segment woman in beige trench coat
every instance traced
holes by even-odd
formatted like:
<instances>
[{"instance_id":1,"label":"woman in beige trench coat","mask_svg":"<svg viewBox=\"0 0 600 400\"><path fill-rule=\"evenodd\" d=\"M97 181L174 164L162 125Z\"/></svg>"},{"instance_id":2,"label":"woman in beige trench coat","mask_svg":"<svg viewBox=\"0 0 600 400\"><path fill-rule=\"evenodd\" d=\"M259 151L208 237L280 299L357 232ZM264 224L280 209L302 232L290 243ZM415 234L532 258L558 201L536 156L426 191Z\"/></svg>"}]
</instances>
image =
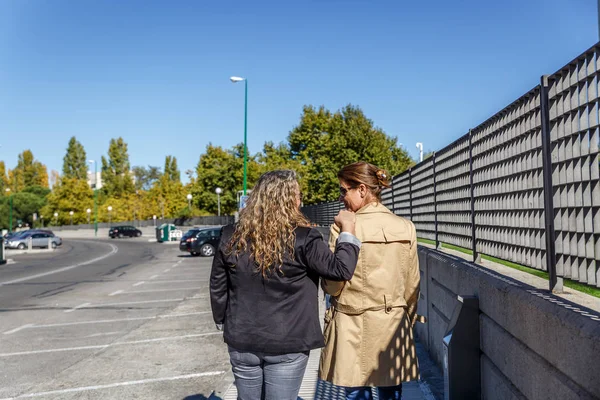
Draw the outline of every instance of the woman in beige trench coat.
<instances>
[{"instance_id":1,"label":"woman in beige trench coat","mask_svg":"<svg viewBox=\"0 0 600 400\"><path fill-rule=\"evenodd\" d=\"M386 172L371 164L360 162L343 167L338 174L340 182L340 199L347 209L356 212L356 235L362 242L357 268L351 280L346 282L323 281L322 286L325 292L331 295L331 306L326 312L324 333L326 345L321 354L319 375L321 379L346 387L347 399L371 399L371 387L378 387L379 400L400 399L402 382L419 379L419 371L412 329L415 322L420 280L415 227L411 221L395 215L379 202L382 189L389 186L389 177ZM330 246L335 246L339 231L335 226L331 226Z\"/></svg>"}]
</instances>

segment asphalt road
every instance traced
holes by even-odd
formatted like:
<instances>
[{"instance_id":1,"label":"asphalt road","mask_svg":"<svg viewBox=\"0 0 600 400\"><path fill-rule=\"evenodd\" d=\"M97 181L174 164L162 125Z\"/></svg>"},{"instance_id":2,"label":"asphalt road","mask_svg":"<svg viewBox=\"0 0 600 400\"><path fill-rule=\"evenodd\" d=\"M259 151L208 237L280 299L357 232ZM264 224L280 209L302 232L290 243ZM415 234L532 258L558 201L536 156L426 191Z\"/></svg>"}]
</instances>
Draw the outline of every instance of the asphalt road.
<instances>
[{"instance_id":1,"label":"asphalt road","mask_svg":"<svg viewBox=\"0 0 600 400\"><path fill-rule=\"evenodd\" d=\"M219 387L229 368L227 352L220 333L214 329L208 295L208 281L211 259L183 257L176 246L149 242L142 238L118 240L85 240L65 239L63 247L55 252L36 255L8 255L16 263L0 266L0 400L28 398L53 399L168 399L197 400L211 398L211 393Z\"/></svg>"}]
</instances>

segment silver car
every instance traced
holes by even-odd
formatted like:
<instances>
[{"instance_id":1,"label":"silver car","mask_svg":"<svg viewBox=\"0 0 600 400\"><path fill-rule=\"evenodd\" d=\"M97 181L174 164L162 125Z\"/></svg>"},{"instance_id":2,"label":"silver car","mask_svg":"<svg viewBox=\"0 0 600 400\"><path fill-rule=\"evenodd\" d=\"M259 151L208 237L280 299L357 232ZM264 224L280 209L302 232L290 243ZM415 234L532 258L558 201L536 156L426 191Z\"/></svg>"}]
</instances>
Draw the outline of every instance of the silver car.
<instances>
[{"instance_id":1,"label":"silver car","mask_svg":"<svg viewBox=\"0 0 600 400\"><path fill-rule=\"evenodd\" d=\"M62 239L50 233L42 232L30 232L32 233L27 233L16 236L5 241L5 248L10 249L18 249L23 250L28 248L28 244L31 239L32 242L32 248L46 248L50 246L53 248L55 248L62 245Z\"/></svg>"}]
</instances>

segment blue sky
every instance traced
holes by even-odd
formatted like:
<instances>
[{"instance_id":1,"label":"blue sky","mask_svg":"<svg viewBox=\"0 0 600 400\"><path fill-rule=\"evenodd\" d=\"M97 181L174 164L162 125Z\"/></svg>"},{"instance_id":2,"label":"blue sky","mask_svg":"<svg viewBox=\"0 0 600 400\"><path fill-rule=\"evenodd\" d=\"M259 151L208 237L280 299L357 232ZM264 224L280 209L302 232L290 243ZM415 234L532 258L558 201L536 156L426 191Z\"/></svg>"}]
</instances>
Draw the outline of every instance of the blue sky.
<instances>
[{"instance_id":1,"label":"blue sky","mask_svg":"<svg viewBox=\"0 0 600 400\"><path fill-rule=\"evenodd\" d=\"M383 0L260 1L154 0L4 0L0 4L0 158L12 169L20 152L28 148L51 170L60 170L68 139L74 135L84 144L89 158L97 159L107 151L110 138L122 136L129 145L131 165L163 165L165 155L176 155L181 170L194 169L208 142L228 148L243 140L243 85L229 83L231 74L249 78L248 143L251 152L260 152L265 141L281 142L298 122L305 103L336 110L349 103L360 106L374 123L402 143L416 159L415 141L423 141L426 151L442 148L538 84L540 75L552 73L595 43L598 38L596 0L413 1Z\"/></svg>"}]
</instances>

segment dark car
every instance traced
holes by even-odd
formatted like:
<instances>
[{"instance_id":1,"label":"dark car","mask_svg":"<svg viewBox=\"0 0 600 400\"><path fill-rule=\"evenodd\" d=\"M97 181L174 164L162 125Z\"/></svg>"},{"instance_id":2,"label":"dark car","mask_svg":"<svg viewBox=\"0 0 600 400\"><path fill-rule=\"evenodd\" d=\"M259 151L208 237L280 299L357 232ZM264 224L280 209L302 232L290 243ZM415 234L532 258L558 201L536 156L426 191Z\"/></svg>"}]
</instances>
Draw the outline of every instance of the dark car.
<instances>
[{"instance_id":1,"label":"dark car","mask_svg":"<svg viewBox=\"0 0 600 400\"><path fill-rule=\"evenodd\" d=\"M132 226L116 226L109 229L109 237L112 238L135 237L142 237L142 232L138 229Z\"/></svg>"},{"instance_id":2,"label":"dark car","mask_svg":"<svg viewBox=\"0 0 600 400\"><path fill-rule=\"evenodd\" d=\"M189 252L192 256L196 256L200 255L206 257L214 256L221 234L221 227L216 228L212 227L213 228L201 228L189 230L182 238L180 242L180 251Z\"/></svg>"}]
</instances>

